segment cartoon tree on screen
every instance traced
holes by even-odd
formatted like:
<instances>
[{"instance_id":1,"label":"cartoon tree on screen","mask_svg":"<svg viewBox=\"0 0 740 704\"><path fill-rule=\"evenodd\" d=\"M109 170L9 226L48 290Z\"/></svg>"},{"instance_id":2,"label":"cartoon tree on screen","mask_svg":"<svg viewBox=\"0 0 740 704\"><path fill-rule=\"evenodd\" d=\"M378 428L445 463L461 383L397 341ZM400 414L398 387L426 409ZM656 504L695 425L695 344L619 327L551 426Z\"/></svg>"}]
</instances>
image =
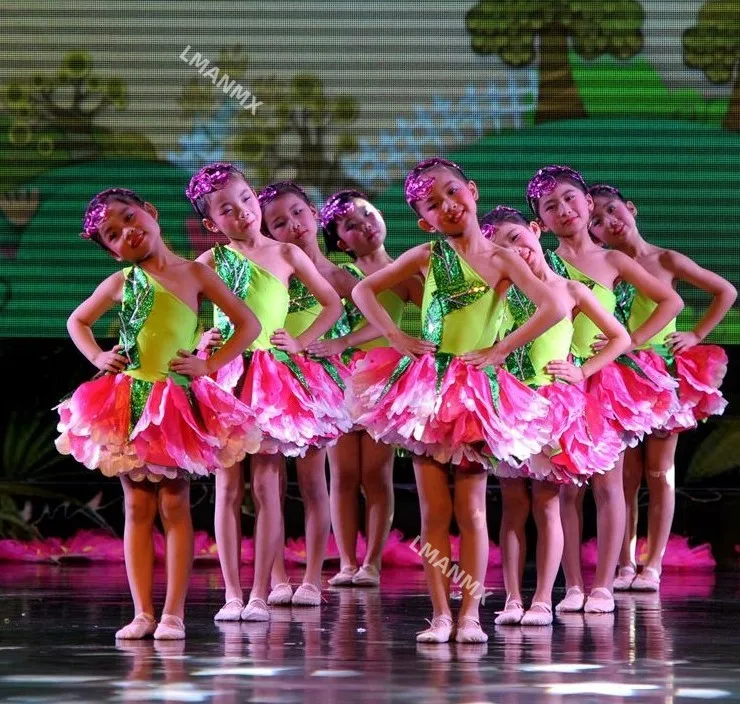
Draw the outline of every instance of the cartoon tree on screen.
<instances>
[{"instance_id":1,"label":"cartoon tree on screen","mask_svg":"<svg viewBox=\"0 0 740 704\"><path fill-rule=\"evenodd\" d=\"M726 129L740 132L740 0L707 0L699 11L696 24L683 33L684 60L689 67L701 69L712 83L721 84L733 81L730 100L723 124Z\"/></svg>"},{"instance_id":2,"label":"cartoon tree on screen","mask_svg":"<svg viewBox=\"0 0 740 704\"><path fill-rule=\"evenodd\" d=\"M642 46L643 9L638 0L611 0L603 2L592 0L481 0L467 12L466 26L471 38L471 48L476 54L496 54L508 65L518 68L532 64L537 54L539 62L538 103L534 122L584 117L586 112L573 77L567 53L571 49L588 61L607 53L624 60L638 53Z\"/></svg>"},{"instance_id":3,"label":"cartoon tree on screen","mask_svg":"<svg viewBox=\"0 0 740 704\"><path fill-rule=\"evenodd\" d=\"M297 74L288 84L272 78L254 82L254 93L263 104L254 116L247 112L240 116L240 128L235 140L235 150L237 157L255 168L263 183L279 177L290 177L305 186L314 186L325 195L348 182L343 170L342 157L357 150L357 140L349 128L357 117L356 99L348 95L326 96L322 80L312 73Z\"/></svg>"},{"instance_id":4,"label":"cartoon tree on screen","mask_svg":"<svg viewBox=\"0 0 740 704\"><path fill-rule=\"evenodd\" d=\"M64 151L70 160L92 157L105 150L102 130L95 123L109 110L125 110L127 103L127 92L125 82L119 77L104 77L94 72L90 53L83 51L70 51L64 58L55 75L37 73L29 80L11 80L5 87L5 105L13 120L10 127L9 140L13 145L34 144L39 151L50 153L58 149Z\"/></svg>"}]
</instances>

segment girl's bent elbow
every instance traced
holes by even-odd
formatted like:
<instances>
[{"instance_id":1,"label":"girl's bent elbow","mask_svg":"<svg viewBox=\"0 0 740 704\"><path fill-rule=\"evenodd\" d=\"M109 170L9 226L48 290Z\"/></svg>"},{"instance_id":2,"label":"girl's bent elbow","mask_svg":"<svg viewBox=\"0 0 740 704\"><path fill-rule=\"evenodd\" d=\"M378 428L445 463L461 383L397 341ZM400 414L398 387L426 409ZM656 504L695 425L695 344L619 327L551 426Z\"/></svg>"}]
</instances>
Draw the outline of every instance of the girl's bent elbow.
<instances>
[{"instance_id":1,"label":"girl's bent elbow","mask_svg":"<svg viewBox=\"0 0 740 704\"><path fill-rule=\"evenodd\" d=\"M678 294L674 294L673 301L676 311L677 316L683 309L685 304L682 298Z\"/></svg>"},{"instance_id":2,"label":"girl's bent elbow","mask_svg":"<svg viewBox=\"0 0 740 704\"><path fill-rule=\"evenodd\" d=\"M353 288L351 294L352 299L355 304L359 304L362 299L363 292L366 287L365 281L359 281Z\"/></svg>"}]
</instances>

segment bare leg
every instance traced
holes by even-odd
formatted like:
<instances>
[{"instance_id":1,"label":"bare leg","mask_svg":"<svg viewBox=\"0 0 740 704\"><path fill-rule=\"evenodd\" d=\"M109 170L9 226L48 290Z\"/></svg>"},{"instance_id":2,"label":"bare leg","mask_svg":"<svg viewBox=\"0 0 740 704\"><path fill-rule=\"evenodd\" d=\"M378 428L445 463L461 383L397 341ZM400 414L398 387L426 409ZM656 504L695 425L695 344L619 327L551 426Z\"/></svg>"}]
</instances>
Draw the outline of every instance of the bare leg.
<instances>
[{"instance_id":1,"label":"bare leg","mask_svg":"<svg viewBox=\"0 0 740 704\"><path fill-rule=\"evenodd\" d=\"M507 602L522 602L521 587L526 558L526 541L525 528L530 509L530 499L525 479L511 479L499 478L502 498L502 516L499 537L502 556L502 568Z\"/></svg>"},{"instance_id":2,"label":"bare leg","mask_svg":"<svg viewBox=\"0 0 740 704\"><path fill-rule=\"evenodd\" d=\"M242 534L241 519L241 510L244 493L244 479L242 465L237 464L216 472L215 507L215 534L221 569L225 584L225 601L244 598L240 581L241 543Z\"/></svg>"},{"instance_id":3,"label":"bare leg","mask_svg":"<svg viewBox=\"0 0 740 704\"><path fill-rule=\"evenodd\" d=\"M619 566L636 566L636 551L638 520L638 495L643 473L643 444L636 447L627 449L624 456L624 469L623 484L626 509L626 529L619 559Z\"/></svg>"},{"instance_id":4,"label":"bare leg","mask_svg":"<svg viewBox=\"0 0 740 704\"><path fill-rule=\"evenodd\" d=\"M394 459L394 447L377 442L364 432L361 437L361 483L365 492L367 523L367 550L363 565L373 565L379 572L381 564L382 551L389 533L393 519L394 499L392 478Z\"/></svg>"},{"instance_id":5,"label":"bare leg","mask_svg":"<svg viewBox=\"0 0 740 704\"><path fill-rule=\"evenodd\" d=\"M648 522L648 548L645 566L656 570L659 575L662 569L662 560L667 546L675 510L675 456L678 434L674 433L665 438L649 437L646 442L646 472L649 497Z\"/></svg>"},{"instance_id":6,"label":"bare leg","mask_svg":"<svg viewBox=\"0 0 740 704\"><path fill-rule=\"evenodd\" d=\"M536 554L537 586L532 602L551 604L552 592L563 552L563 532L560 516L559 489L557 485L542 481L532 481L533 503L533 513L538 532Z\"/></svg>"},{"instance_id":7,"label":"bare leg","mask_svg":"<svg viewBox=\"0 0 740 704\"><path fill-rule=\"evenodd\" d=\"M419 496L421 516L421 534L420 551L426 550L422 557L423 567L433 607L433 617L445 616L451 618L449 602L449 577L442 569L433 567L435 563L446 558L446 565L450 562L451 549L449 535L453 506L449 488L447 467L427 457L415 456L413 461L416 481ZM434 557L429 557L429 550Z\"/></svg>"},{"instance_id":8,"label":"bare leg","mask_svg":"<svg viewBox=\"0 0 740 704\"><path fill-rule=\"evenodd\" d=\"M463 589L459 618L470 618L478 622L480 601L485 591L485 579L489 548L486 515L486 495L487 475L485 471L475 472L456 471L455 479L454 513L461 537L459 562L461 570L480 586L474 589Z\"/></svg>"},{"instance_id":9,"label":"bare leg","mask_svg":"<svg viewBox=\"0 0 740 704\"><path fill-rule=\"evenodd\" d=\"M284 461L280 470L279 485L280 489L279 496L281 511L279 543L271 573L271 587L273 588L280 584L286 584L289 580L285 566L285 530L284 511L287 489L287 471ZM300 458L296 460L297 465L302 461Z\"/></svg>"},{"instance_id":10,"label":"bare leg","mask_svg":"<svg viewBox=\"0 0 740 704\"><path fill-rule=\"evenodd\" d=\"M280 475L285 459L278 454L255 454L251 460L251 486L256 505L258 506L255 530L255 560L253 585L250 594L250 600L257 599L265 600L268 593L272 568L279 546L282 513L280 509L279 491Z\"/></svg>"},{"instance_id":11,"label":"bare leg","mask_svg":"<svg viewBox=\"0 0 740 704\"><path fill-rule=\"evenodd\" d=\"M562 565L566 582L566 589L578 588L583 592L584 586L581 565L580 552L583 524L583 501L586 489L572 486L565 486L560 488L560 511L564 540Z\"/></svg>"},{"instance_id":12,"label":"bare leg","mask_svg":"<svg viewBox=\"0 0 740 704\"><path fill-rule=\"evenodd\" d=\"M593 475L592 480L593 493L596 505L597 521L597 537L598 553L596 570L592 589L605 588L611 591L624 534L625 530L625 509L622 471L623 455L615 467L610 471L602 475Z\"/></svg>"},{"instance_id":13,"label":"bare leg","mask_svg":"<svg viewBox=\"0 0 740 704\"><path fill-rule=\"evenodd\" d=\"M330 528L330 513L329 496L326 478L326 449L311 449L304 458L297 459L296 463L299 487L304 504L305 516L306 544L307 561L304 582L312 584L320 589L321 583L321 574Z\"/></svg>"},{"instance_id":14,"label":"bare leg","mask_svg":"<svg viewBox=\"0 0 740 704\"><path fill-rule=\"evenodd\" d=\"M188 480L163 480L159 489L159 508L166 539L166 561L167 583L165 603L162 613L175 616L182 620L184 615L184 607L193 558L193 530L190 503L190 484Z\"/></svg>"},{"instance_id":15,"label":"bare leg","mask_svg":"<svg viewBox=\"0 0 740 704\"><path fill-rule=\"evenodd\" d=\"M328 450L330 469L330 507L332 528L340 555L340 567L357 569L356 545L359 528L358 507L358 495L360 484L360 460L361 456L360 433L354 432L343 436L336 445Z\"/></svg>"},{"instance_id":16,"label":"bare leg","mask_svg":"<svg viewBox=\"0 0 740 704\"><path fill-rule=\"evenodd\" d=\"M125 518L124 535L124 550L126 570L136 615L143 613L154 616L153 598L153 573L154 553L152 532L157 510L156 484L147 481L135 482L127 477L120 477L124 493Z\"/></svg>"}]
</instances>

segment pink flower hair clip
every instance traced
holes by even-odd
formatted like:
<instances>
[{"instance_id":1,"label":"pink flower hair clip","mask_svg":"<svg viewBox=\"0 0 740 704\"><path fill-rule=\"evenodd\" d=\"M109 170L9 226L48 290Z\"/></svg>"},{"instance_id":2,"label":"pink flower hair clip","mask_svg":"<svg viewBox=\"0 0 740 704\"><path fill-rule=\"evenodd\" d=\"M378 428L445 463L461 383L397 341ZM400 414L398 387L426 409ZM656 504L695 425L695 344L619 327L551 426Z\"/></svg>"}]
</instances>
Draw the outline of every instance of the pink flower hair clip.
<instances>
[{"instance_id":1,"label":"pink flower hair clip","mask_svg":"<svg viewBox=\"0 0 740 704\"><path fill-rule=\"evenodd\" d=\"M322 209L320 216L321 222L324 228L331 224L337 217L344 217L354 211L354 203L350 200L342 202L341 195L337 197L330 197Z\"/></svg>"},{"instance_id":2,"label":"pink flower hair clip","mask_svg":"<svg viewBox=\"0 0 740 704\"><path fill-rule=\"evenodd\" d=\"M193 175L185 192L187 198L193 203L200 198L224 187L230 176L238 171L232 164L224 162L216 162L205 166L200 169Z\"/></svg>"}]
</instances>

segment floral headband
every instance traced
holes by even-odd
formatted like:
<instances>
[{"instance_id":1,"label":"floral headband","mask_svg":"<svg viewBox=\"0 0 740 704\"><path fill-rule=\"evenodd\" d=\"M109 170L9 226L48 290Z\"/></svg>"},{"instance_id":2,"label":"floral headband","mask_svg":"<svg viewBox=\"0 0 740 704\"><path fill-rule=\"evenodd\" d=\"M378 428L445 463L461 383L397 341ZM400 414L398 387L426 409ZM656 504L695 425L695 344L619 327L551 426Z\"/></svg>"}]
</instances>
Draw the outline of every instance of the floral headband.
<instances>
[{"instance_id":1,"label":"floral headband","mask_svg":"<svg viewBox=\"0 0 740 704\"><path fill-rule=\"evenodd\" d=\"M191 179L185 193L187 198L194 204L197 199L223 188L232 174L242 174L233 164L226 162L216 162L207 165L198 170Z\"/></svg>"},{"instance_id":2,"label":"floral headband","mask_svg":"<svg viewBox=\"0 0 740 704\"><path fill-rule=\"evenodd\" d=\"M348 215L354 211L354 204L352 200L348 198L348 192L341 192L330 196L321 211L320 218L323 227L327 228L336 218ZM365 197L356 194L351 197Z\"/></svg>"},{"instance_id":3,"label":"floral headband","mask_svg":"<svg viewBox=\"0 0 740 704\"><path fill-rule=\"evenodd\" d=\"M108 212L107 200L111 197L116 195L129 197L138 202L141 200L135 192L129 189L117 188L112 188L103 191L94 196L87 206L83 222L83 229L80 235L83 239L93 239L97 236L100 225L105 218Z\"/></svg>"},{"instance_id":4,"label":"floral headband","mask_svg":"<svg viewBox=\"0 0 740 704\"><path fill-rule=\"evenodd\" d=\"M527 220L521 212L515 208L504 205L498 205L481 219L485 221L481 226L481 233L488 239L493 239L496 231L501 223L508 222L506 218L512 216L526 221Z\"/></svg>"},{"instance_id":5,"label":"floral headband","mask_svg":"<svg viewBox=\"0 0 740 704\"><path fill-rule=\"evenodd\" d=\"M560 179L565 178L569 179L581 186L584 192L588 191L585 181L580 173L569 167L558 165L551 165L539 169L527 185L526 196L529 205L533 212L537 215L536 203L544 196L554 191L558 184Z\"/></svg>"},{"instance_id":6,"label":"floral headband","mask_svg":"<svg viewBox=\"0 0 740 704\"><path fill-rule=\"evenodd\" d=\"M439 157L435 157L419 162L408 175L405 181L404 190L407 203L410 205L428 196L432 189L436 177L423 178L423 173L429 169L438 166L445 166L453 168L463 173L461 168L453 162Z\"/></svg>"},{"instance_id":7,"label":"floral headband","mask_svg":"<svg viewBox=\"0 0 740 704\"><path fill-rule=\"evenodd\" d=\"M481 232L486 239L493 240L495 236L495 232L497 228L496 226L490 223L486 223L481 226Z\"/></svg>"}]
</instances>

